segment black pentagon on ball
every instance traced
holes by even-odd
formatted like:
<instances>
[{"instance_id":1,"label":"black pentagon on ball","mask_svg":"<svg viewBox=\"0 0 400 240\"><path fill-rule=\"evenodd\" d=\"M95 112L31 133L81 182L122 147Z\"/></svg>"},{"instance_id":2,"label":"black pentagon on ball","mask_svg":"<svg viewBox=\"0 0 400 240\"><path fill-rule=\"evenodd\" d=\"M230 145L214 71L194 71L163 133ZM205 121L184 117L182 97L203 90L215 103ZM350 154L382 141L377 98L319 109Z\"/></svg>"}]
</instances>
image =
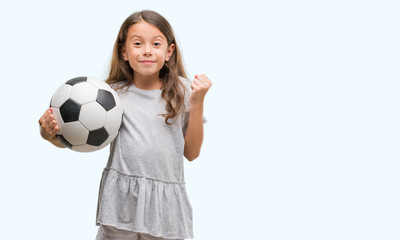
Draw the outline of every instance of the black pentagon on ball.
<instances>
[{"instance_id":1,"label":"black pentagon on ball","mask_svg":"<svg viewBox=\"0 0 400 240\"><path fill-rule=\"evenodd\" d=\"M71 149L72 148L72 144L71 144L61 135L57 135L57 139L65 146Z\"/></svg>"},{"instance_id":2,"label":"black pentagon on ball","mask_svg":"<svg viewBox=\"0 0 400 240\"><path fill-rule=\"evenodd\" d=\"M88 136L87 143L87 144L95 146L99 146L105 142L109 136L109 135L105 128L103 127L96 130L90 131Z\"/></svg>"},{"instance_id":3,"label":"black pentagon on ball","mask_svg":"<svg viewBox=\"0 0 400 240\"><path fill-rule=\"evenodd\" d=\"M98 92L97 98L96 101L101 105L102 105L105 110L108 111L115 107L116 105L116 103L114 97L111 92L106 90L100 89Z\"/></svg>"},{"instance_id":4,"label":"black pentagon on ball","mask_svg":"<svg viewBox=\"0 0 400 240\"><path fill-rule=\"evenodd\" d=\"M87 81L87 77L78 77L71 79L66 82L65 84L71 85L72 86L81 82L85 82Z\"/></svg>"},{"instance_id":5,"label":"black pentagon on ball","mask_svg":"<svg viewBox=\"0 0 400 240\"><path fill-rule=\"evenodd\" d=\"M81 105L71 99L68 99L67 101L63 103L59 109L60 109L60 113L64 122L66 123L69 122L77 121L79 118L80 111L81 107Z\"/></svg>"}]
</instances>

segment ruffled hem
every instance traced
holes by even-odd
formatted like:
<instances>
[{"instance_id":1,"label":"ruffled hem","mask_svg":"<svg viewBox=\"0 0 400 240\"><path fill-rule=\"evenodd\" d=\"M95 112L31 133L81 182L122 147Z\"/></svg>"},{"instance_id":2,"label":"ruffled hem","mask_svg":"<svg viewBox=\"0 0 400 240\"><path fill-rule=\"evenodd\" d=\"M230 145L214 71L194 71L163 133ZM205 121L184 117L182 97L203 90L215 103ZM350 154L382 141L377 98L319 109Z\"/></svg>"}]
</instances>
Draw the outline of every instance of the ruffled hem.
<instances>
[{"instance_id":1,"label":"ruffled hem","mask_svg":"<svg viewBox=\"0 0 400 240\"><path fill-rule=\"evenodd\" d=\"M154 236L168 238L177 238L181 239L188 238L193 238L192 215L192 209L188 199L184 183L176 183L163 181L155 179L149 179L144 177L124 174L115 169L111 168L104 170L101 182L100 187L96 224L110 225L122 229L138 232L146 233Z\"/></svg>"}]
</instances>

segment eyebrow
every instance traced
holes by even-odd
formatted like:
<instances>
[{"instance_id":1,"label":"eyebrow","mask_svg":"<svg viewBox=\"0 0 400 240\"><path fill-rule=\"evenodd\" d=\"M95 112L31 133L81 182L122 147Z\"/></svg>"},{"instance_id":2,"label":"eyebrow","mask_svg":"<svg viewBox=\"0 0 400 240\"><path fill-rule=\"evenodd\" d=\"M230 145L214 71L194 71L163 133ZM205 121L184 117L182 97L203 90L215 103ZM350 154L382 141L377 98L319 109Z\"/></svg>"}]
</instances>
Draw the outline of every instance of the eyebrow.
<instances>
[{"instance_id":1,"label":"eyebrow","mask_svg":"<svg viewBox=\"0 0 400 240\"><path fill-rule=\"evenodd\" d=\"M140 38L142 38L142 36L138 35L133 35L129 38L130 40L135 37ZM157 35L152 38L160 38L164 40L164 37L161 35Z\"/></svg>"}]
</instances>

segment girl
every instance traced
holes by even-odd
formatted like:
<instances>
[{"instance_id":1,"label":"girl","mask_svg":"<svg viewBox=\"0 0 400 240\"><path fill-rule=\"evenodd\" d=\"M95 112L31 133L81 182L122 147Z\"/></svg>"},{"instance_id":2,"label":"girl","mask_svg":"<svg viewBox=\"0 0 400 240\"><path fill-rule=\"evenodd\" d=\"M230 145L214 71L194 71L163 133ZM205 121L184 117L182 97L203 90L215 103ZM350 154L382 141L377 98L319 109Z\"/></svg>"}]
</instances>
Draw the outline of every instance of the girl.
<instances>
[{"instance_id":1,"label":"girl","mask_svg":"<svg viewBox=\"0 0 400 240\"><path fill-rule=\"evenodd\" d=\"M131 15L123 22L114 46L109 76L106 81L119 93L124 110L123 122L116 140L111 144L109 159L101 179L96 222L99 228L96 240L110 239L174 239L193 238L192 229L192 211L185 188L183 165L183 156L190 161L196 159L199 155L203 139L203 104L205 96L212 84L205 74L196 75L192 83L187 80L181 56L171 27L165 18L153 11L141 11ZM42 137L59 147L64 147L55 137L58 127L50 110L47 110L39 120Z\"/></svg>"}]
</instances>

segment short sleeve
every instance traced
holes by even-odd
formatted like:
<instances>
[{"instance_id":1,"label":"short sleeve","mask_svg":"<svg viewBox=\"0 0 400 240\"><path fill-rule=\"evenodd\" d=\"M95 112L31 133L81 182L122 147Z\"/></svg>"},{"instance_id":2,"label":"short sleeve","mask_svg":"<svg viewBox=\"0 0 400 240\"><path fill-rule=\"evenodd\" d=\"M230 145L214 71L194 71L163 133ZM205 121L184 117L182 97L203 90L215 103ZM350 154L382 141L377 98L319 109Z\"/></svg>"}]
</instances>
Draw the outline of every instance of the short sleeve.
<instances>
[{"instance_id":1,"label":"short sleeve","mask_svg":"<svg viewBox=\"0 0 400 240\"><path fill-rule=\"evenodd\" d=\"M208 122L207 118L203 115L203 124L206 124Z\"/></svg>"}]
</instances>

